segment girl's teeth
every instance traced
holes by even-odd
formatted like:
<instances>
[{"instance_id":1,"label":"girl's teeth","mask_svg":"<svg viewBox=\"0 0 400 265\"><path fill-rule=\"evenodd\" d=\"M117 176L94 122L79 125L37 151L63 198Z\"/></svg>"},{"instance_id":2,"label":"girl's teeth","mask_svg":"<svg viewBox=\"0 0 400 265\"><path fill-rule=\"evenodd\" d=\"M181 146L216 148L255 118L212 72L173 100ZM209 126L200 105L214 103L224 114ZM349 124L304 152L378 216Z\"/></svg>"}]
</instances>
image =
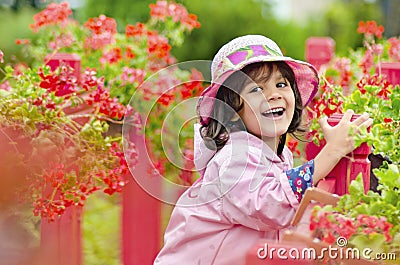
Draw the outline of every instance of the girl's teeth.
<instances>
[{"instance_id":1,"label":"girl's teeth","mask_svg":"<svg viewBox=\"0 0 400 265\"><path fill-rule=\"evenodd\" d=\"M265 114L275 113L279 112L283 112L283 108L275 108L277 109L272 109L265 112Z\"/></svg>"},{"instance_id":2,"label":"girl's teeth","mask_svg":"<svg viewBox=\"0 0 400 265\"><path fill-rule=\"evenodd\" d=\"M276 109L271 109L263 113L263 115L267 117L271 117L271 116L275 117L283 115L284 111L284 109L282 108L274 108Z\"/></svg>"}]
</instances>

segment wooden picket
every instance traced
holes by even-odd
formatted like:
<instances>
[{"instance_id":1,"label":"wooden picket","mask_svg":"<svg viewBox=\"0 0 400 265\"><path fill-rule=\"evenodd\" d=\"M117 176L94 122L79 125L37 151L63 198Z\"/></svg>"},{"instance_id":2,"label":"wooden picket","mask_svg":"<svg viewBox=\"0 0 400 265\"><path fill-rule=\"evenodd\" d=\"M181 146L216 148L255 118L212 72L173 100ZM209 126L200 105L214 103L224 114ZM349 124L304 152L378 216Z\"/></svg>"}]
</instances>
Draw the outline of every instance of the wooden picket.
<instances>
[{"instance_id":1,"label":"wooden picket","mask_svg":"<svg viewBox=\"0 0 400 265\"><path fill-rule=\"evenodd\" d=\"M139 162L134 168L133 173L135 177L129 175L128 184L124 188L123 192L122 213L122 252L124 265L145 264L152 264L161 246L161 208L162 202L154 196L161 193L161 179L159 175L153 176L148 173L152 167L145 144L145 139L143 135L139 135L133 130L130 136L132 141L135 143L139 156L138 160ZM144 184L148 187L152 187L147 191L140 185Z\"/></svg>"},{"instance_id":2,"label":"wooden picket","mask_svg":"<svg viewBox=\"0 0 400 265\"><path fill-rule=\"evenodd\" d=\"M41 220L41 232L40 245L41 243L40 256L41 264L50 265L82 265L82 234L81 225L82 207L78 206L70 206L60 218L51 223L46 220ZM52 54L46 58L46 63L53 71L62 64L67 65L74 69L75 76L79 79L80 75L80 57L73 54Z\"/></svg>"}]
</instances>

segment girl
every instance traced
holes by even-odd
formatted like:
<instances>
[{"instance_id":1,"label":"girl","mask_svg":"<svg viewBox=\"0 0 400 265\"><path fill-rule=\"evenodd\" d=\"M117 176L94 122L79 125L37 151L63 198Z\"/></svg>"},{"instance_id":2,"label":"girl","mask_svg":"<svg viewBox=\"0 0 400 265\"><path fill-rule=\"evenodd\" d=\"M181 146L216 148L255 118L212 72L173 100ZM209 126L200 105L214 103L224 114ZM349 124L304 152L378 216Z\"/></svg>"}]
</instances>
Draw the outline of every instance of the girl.
<instances>
[{"instance_id":1,"label":"girl","mask_svg":"<svg viewBox=\"0 0 400 265\"><path fill-rule=\"evenodd\" d=\"M328 125L326 119L320 121L327 143L316 158L297 168L293 168L293 156L285 144L287 133L297 134L305 131L301 124L302 111L318 90L319 79L315 68L307 63L283 56L278 46L271 40L261 35L248 35L232 40L221 48L214 58L211 67L212 83L202 94L197 107L200 122L195 131L195 165L202 176L179 199L173 212L165 234L165 243L154 264L161 265L184 264L199 264L203 265L216 264L244 264L246 252L262 238L279 240L280 232L289 226L305 190L326 176L342 157L354 149L349 133L350 127L369 126L373 123L366 113L351 123L352 111L347 112L340 123L334 127Z\"/></svg>"}]
</instances>

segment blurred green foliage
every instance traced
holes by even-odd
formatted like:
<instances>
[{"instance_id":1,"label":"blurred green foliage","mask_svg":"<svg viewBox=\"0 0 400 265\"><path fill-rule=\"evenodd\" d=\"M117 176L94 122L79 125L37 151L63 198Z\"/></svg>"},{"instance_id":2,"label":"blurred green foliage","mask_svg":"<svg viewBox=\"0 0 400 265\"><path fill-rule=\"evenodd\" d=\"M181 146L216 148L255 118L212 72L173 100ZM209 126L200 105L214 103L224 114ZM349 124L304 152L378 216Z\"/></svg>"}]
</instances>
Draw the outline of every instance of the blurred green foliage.
<instances>
[{"instance_id":1,"label":"blurred green foliage","mask_svg":"<svg viewBox=\"0 0 400 265\"><path fill-rule=\"evenodd\" d=\"M304 59L305 40L311 36L331 36L336 42L336 52L343 55L350 49L362 46L362 36L355 34L359 20L375 20L378 24L391 23L387 27L396 32L400 30L399 15L394 18L383 15L383 8L387 12L400 9L400 1L394 0L334 0L325 12L311 17L307 23L300 23L290 20L280 21L273 15L273 6L278 0L220 0L216 1L190 0L176 0L176 2L184 4L190 13L196 14L202 26L191 33L185 40L183 46L173 49L172 53L180 61L194 60L199 59L210 60L222 45L237 36L247 34L263 34L275 40L286 55L300 59ZM81 23L92 17L96 17L102 14L117 19L118 31L124 31L126 24L134 24L139 21L147 21L150 16L148 4L157 2L154 0L142 0L138 1L124 0L85 0L86 5L74 11L74 15ZM0 9L0 47L5 53L5 60L10 62L10 54L16 54L17 58L21 55L18 48L14 43L15 38L28 38L32 35L28 26L32 21L33 10L26 7L19 9L17 13L10 9ZM17 23L8 23L11 21L17 21Z\"/></svg>"},{"instance_id":2,"label":"blurred green foliage","mask_svg":"<svg viewBox=\"0 0 400 265\"><path fill-rule=\"evenodd\" d=\"M4 60L7 62L16 62L20 61L23 56L21 52L20 46L16 45L15 42L16 39L31 38L33 37L33 33L29 27L29 24L33 23L33 15L38 11L33 9L34 8L25 7L16 12L12 11L12 9L0 9L0 48L4 53Z\"/></svg>"},{"instance_id":3,"label":"blurred green foliage","mask_svg":"<svg viewBox=\"0 0 400 265\"><path fill-rule=\"evenodd\" d=\"M201 59L206 59L211 60L213 56L221 46L235 37L246 34L261 34L270 36L277 23L273 19L265 17L272 17L272 14L264 7L268 13L262 16L263 5L254 1L230 0L208 1L206 5L203 1L198 1L182 0L181 2L186 6L189 11L197 15L201 25L200 29L194 31L186 38L184 46L174 50L172 53L180 60Z\"/></svg>"},{"instance_id":4,"label":"blurred green foliage","mask_svg":"<svg viewBox=\"0 0 400 265\"><path fill-rule=\"evenodd\" d=\"M383 16L380 5L383 0L372 1L358 0L334 0L324 13L310 17L308 22L303 24L287 18L283 21L277 20L273 13L273 6L278 1L272 0L255 0L251 1L233 0L208 1L206 5L204 1L180 0L190 11L197 15L202 25L200 29L196 30L185 40L185 45L172 52L179 60L202 59L212 59L213 56L222 45L237 36L247 34L263 34L276 41L286 55L299 59L304 59L305 40L311 36L331 36L336 42L336 53L345 54L349 48L353 49L362 46L362 36L355 33L360 20L374 20L381 25Z\"/></svg>"},{"instance_id":5,"label":"blurred green foliage","mask_svg":"<svg viewBox=\"0 0 400 265\"><path fill-rule=\"evenodd\" d=\"M380 6L378 2L359 0L336 0L326 13L324 17L325 26L325 35L330 36L336 41L336 53L340 55L346 54L350 48L353 49L364 46L362 42L363 38L362 34L356 34L359 21L375 20L377 24L382 25L383 19L383 14Z\"/></svg>"},{"instance_id":6,"label":"blurred green foliage","mask_svg":"<svg viewBox=\"0 0 400 265\"><path fill-rule=\"evenodd\" d=\"M79 10L75 12L77 19L81 22L85 21L91 17L98 17L101 13L109 17L116 19L118 31L124 31L127 24L136 24L136 22L144 22L148 20L150 16L150 11L149 4L157 2L154 0L142 0L138 1L126 0L85 0L86 3L84 7Z\"/></svg>"},{"instance_id":7,"label":"blurred green foliage","mask_svg":"<svg viewBox=\"0 0 400 265\"><path fill-rule=\"evenodd\" d=\"M122 264L121 259L120 245L121 241L121 210L120 195L118 194L108 196L104 194L96 193L89 197L85 205L83 217L83 224L82 228L83 234L83 253L84 259L83 264L88 265L117 265Z\"/></svg>"}]
</instances>

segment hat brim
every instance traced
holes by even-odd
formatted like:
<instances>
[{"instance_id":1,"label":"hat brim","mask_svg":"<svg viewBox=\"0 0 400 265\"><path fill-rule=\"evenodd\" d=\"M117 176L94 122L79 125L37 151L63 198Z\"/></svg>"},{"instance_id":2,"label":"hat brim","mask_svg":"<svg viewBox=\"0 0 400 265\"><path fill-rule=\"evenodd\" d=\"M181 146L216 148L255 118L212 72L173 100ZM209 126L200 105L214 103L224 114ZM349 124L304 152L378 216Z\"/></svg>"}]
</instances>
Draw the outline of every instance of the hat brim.
<instances>
[{"instance_id":1,"label":"hat brim","mask_svg":"<svg viewBox=\"0 0 400 265\"><path fill-rule=\"evenodd\" d=\"M204 90L201 95L197 107L197 111L200 118L200 123L203 125L207 125L211 115L217 93L219 88L230 75L235 72L250 64L260 62L277 62L281 61L286 62L293 71L295 76L296 82L301 98L303 106L307 106L318 92L319 82L318 72L314 66L306 62L283 56L274 56L269 55L265 56L259 56L250 58L243 63L223 73Z\"/></svg>"}]
</instances>

